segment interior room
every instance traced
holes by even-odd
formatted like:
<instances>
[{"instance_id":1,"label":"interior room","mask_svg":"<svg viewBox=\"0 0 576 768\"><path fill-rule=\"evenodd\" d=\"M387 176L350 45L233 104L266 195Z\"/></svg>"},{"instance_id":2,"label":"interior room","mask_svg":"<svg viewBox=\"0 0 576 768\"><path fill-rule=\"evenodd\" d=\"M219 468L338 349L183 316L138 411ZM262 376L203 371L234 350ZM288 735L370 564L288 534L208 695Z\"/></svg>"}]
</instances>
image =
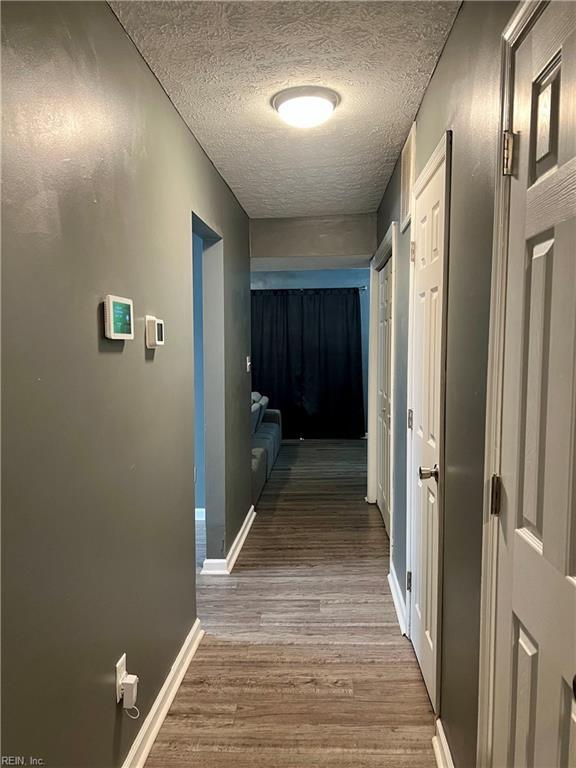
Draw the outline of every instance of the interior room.
<instances>
[{"instance_id":1,"label":"interior room","mask_svg":"<svg viewBox=\"0 0 576 768\"><path fill-rule=\"evenodd\" d=\"M1 284L1 764L61 768L575 768L576 758L576 3L562 0L232 0L46 0L3 0L0 9L2 31Z\"/></svg>"},{"instance_id":2,"label":"interior room","mask_svg":"<svg viewBox=\"0 0 576 768\"><path fill-rule=\"evenodd\" d=\"M362 438L367 430L369 290L369 268L350 270L312 270L297 272L254 272L251 278L252 302L252 381L255 388L267 392L273 408L276 404L284 414L284 433L287 438L322 437ZM339 423L333 423L333 413L343 412ZM290 357L281 354L289 348Z\"/></svg>"}]
</instances>

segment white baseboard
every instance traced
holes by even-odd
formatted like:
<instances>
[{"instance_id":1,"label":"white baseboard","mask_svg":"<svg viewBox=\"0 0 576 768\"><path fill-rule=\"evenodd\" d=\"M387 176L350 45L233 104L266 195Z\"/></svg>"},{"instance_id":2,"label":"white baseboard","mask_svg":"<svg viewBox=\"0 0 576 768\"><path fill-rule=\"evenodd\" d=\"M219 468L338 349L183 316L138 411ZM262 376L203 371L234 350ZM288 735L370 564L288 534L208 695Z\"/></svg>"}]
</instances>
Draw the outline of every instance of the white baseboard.
<instances>
[{"instance_id":1,"label":"white baseboard","mask_svg":"<svg viewBox=\"0 0 576 768\"><path fill-rule=\"evenodd\" d=\"M205 520L206 516L205 512L205 508L195 508L195 520L197 521L201 521Z\"/></svg>"},{"instance_id":2,"label":"white baseboard","mask_svg":"<svg viewBox=\"0 0 576 768\"><path fill-rule=\"evenodd\" d=\"M256 514L254 506L252 505L249 510L238 534L231 547L226 559L228 571L231 572L255 518Z\"/></svg>"},{"instance_id":3,"label":"white baseboard","mask_svg":"<svg viewBox=\"0 0 576 768\"><path fill-rule=\"evenodd\" d=\"M407 627L408 627L406 611L406 605L404 600L402 594L395 570L392 562L390 560L390 570L388 575L388 579L401 633L403 635L407 635Z\"/></svg>"},{"instance_id":4,"label":"white baseboard","mask_svg":"<svg viewBox=\"0 0 576 768\"><path fill-rule=\"evenodd\" d=\"M433 750L438 768L455 768L446 736L440 718L436 719L436 734L432 740Z\"/></svg>"},{"instance_id":5,"label":"white baseboard","mask_svg":"<svg viewBox=\"0 0 576 768\"><path fill-rule=\"evenodd\" d=\"M171 704L192 659L204 635L200 620L197 618L174 662L168 675L138 733L124 761L122 768L143 768L160 728L169 710Z\"/></svg>"},{"instance_id":6,"label":"white baseboard","mask_svg":"<svg viewBox=\"0 0 576 768\"><path fill-rule=\"evenodd\" d=\"M200 575L229 575L229 571L227 567L227 561L224 559L204 559Z\"/></svg>"},{"instance_id":7,"label":"white baseboard","mask_svg":"<svg viewBox=\"0 0 576 768\"><path fill-rule=\"evenodd\" d=\"M204 559L201 575L229 575L231 572L251 527L255 518L256 514L254 506L251 506L242 525L240 530L229 551L226 559Z\"/></svg>"}]
</instances>

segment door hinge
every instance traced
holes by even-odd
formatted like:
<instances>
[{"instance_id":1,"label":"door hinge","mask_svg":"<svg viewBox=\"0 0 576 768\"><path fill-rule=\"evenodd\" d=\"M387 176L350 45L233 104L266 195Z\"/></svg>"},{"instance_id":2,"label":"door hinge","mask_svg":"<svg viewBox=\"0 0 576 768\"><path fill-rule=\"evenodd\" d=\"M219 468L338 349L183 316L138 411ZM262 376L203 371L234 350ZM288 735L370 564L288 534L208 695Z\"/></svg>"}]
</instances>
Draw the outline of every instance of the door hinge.
<instances>
[{"instance_id":1,"label":"door hinge","mask_svg":"<svg viewBox=\"0 0 576 768\"><path fill-rule=\"evenodd\" d=\"M412 587L412 573L411 571L407 571L406 576L406 589L407 591L411 591Z\"/></svg>"},{"instance_id":2,"label":"door hinge","mask_svg":"<svg viewBox=\"0 0 576 768\"><path fill-rule=\"evenodd\" d=\"M407 419L408 423L408 428L411 429L413 428L413 410L411 409L408 410L408 415Z\"/></svg>"},{"instance_id":3,"label":"door hinge","mask_svg":"<svg viewBox=\"0 0 576 768\"><path fill-rule=\"evenodd\" d=\"M491 515L499 515L501 507L501 488L502 484L501 477L497 474L493 474L491 478L490 499L490 511Z\"/></svg>"},{"instance_id":4,"label":"door hinge","mask_svg":"<svg viewBox=\"0 0 576 768\"><path fill-rule=\"evenodd\" d=\"M513 175L514 149L514 139L515 137L513 132L509 130L505 130L503 134L503 143L502 172L503 176L509 176Z\"/></svg>"},{"instance_id":5,"label":"door hinge","mask_svg":"<svg viewBox=\"0 0 576 768\"><path fill-rule=\"evenodd\" d=\"M415 241L411 241L410 244L410 258L411 262L415 262L416 249L416 245Z\"/></svg>"}]
</instances>

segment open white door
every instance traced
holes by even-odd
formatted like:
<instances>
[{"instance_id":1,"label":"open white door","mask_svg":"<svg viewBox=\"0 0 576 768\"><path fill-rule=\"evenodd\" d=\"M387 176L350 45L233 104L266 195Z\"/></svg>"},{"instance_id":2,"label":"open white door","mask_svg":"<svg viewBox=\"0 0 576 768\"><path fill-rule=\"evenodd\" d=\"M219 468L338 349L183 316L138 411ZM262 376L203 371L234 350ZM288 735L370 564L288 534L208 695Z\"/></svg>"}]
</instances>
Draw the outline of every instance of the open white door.
<instances>
[{"instance_id":1,"label":"open white door","mask_svg":"<svg viewBox=\"0 0 576 768\"><path fill-rule=\"evenodd\" d=\"M392 305L393 261L391 256L378 273L378 387L377 440L377 501L389 536L391 529L391 450L392 446L391 435L392 411Z\"/></svg>"},{"instance_id":2,"label":"open white door","mask_svg":"<svg viewBox=\"0 0 576 768\"><path fill-rule=\"evenodd\" d=\"M411 531L410 570L411 574L410 635L433 707L438 711L439 615L442 466L443 445L444 337L445 333L444 280L446 262L450 153L450 134L446 133L415 183L412 228L414 265L412 271L409 355L411 368L408 401L411 412L412 430L408 457L409 515Z\"/></svg>"},{"instance_id":3,"label":"open white door","mask_svg":"<svg viewBox=\"0 0 576 768\"><path fill-rule=\"evenodd\" d=\"M392 222L371 261L370 334L368 440L368 482L367 501L378 504L393 547L393 523L392 519L393 497L392 475L393 459L393 429L394 335L394 299L395 261L397 249L398 226L396 222Z\"/></svg>"},{"instance_id":4,"label":"open white door","mask_svg":"<svg viewBox=\"0 0 576 768\"><path fill-rule=\"evenodd\" d=\"M502 210L510 212L503 222L503 246L495 259L491 347L493 366L491 389L497 392L491 407L495 427L489 427L500 462L493 465L493 506L497 549L484 572L485 579L496 573L495 590L484 582L488 606L483 620L494 620L493 708L479 734L488 744L481 762L494 768L574 768L576 764L576 3L534 4L522 7L514 22L514 42L508 42L508 57L505 122L515 139L507 208L506 194L501 195Z\"/></svg>"}]
</instances>

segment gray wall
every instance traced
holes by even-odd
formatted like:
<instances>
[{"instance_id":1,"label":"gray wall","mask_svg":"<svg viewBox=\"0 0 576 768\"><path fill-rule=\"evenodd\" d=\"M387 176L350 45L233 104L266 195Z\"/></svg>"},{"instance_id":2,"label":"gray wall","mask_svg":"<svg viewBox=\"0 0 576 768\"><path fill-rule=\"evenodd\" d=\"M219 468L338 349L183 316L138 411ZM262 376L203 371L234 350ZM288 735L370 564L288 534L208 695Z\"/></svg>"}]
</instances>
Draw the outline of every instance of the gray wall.
<instances>
[{"instance_id":1,"label":"gray wall","mask_svg":"<svg viewBox=\"0 0 576 768\"><path fill-rule=\"evenodd\" d=\"M251 256L253 269L263 270L274 269L323 269L329 260L328 268L341 267L361 267L367 265L376 248L376 213L365 214L299 218L273 219L250 219Z\"/></svg>"},{"instance_id":2,"label":"gray wall","mask_svg":"<svg viewBox=\"0 0 576 768\"><path fill-rule=\"evenodd\" d=\"M443 566L444 570L442 648L441 716L457 768L467 768L475 764L477 713L483 474L486 379L495 171L494 165L498 134L500 55L500 35L516 4L503 2L464 2L417 115L416 148L416 173L420 172L446 129L453 129L453 157L449 263L446 394L445 493ZM391 215L398 215L398 176L386 191L379 213L379 235L384 233Z\"/></svg>"},{"instance_id":3,"label":"gray wall","mask_svg":"<svg viewBox=\"0 0 576 768\"><path fill-rule=\"evenodd\" d=\"M3 401L2 552L3 754L37 755L49 766L113 766L121 763L195 618L193 461L192 210L224 237L225 365L226 505L226 541L232 541L250 505L249 470L249 382L244 359L249 350L249 266L247 218L170 103L106 3L3 3L3 143L2 341ZM107 292L129 296L135 301L136 339L125 343L103 341L100 303ZM115 706L114 664L125 650L130 670L139 675L140 721L131 721ZM154 312L166 320L166 346L153 355L144 351L143 314Z\"/></svg>"}]
</instances>

